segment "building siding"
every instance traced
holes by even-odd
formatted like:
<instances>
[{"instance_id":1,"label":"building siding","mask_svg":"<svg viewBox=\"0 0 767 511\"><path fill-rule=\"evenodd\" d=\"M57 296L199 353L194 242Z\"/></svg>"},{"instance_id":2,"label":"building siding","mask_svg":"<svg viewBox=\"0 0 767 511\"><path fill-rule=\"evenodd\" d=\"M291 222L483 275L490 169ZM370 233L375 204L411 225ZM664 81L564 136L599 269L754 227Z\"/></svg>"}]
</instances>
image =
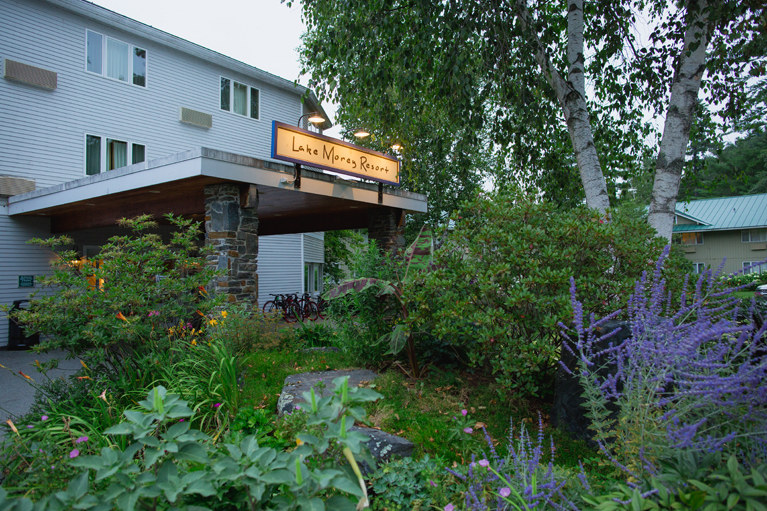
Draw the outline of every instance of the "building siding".
<instances>
[{"instance_id":1,"label":"building siding","mask_svg":"<svg viewBox=\"0 0 767 511\"><path fill-rule=\"evenodd\" d=\"M145 145L146 161L204 146L266 160L270 159L272 120L294 124L303 112L302 88L291 89L290 83L221 56L206 61L207 53L189 49L170 35L145 27L135 32L124 28L135 22L88 4L76 4L75 10L96 11L97 20L41 0L0 0L0 67L6 58L56 73L57 87L50 91L0 77L0 174L34 180L37 189L79 179L85 175L85 140L87 134ZM28 297L28 290L18 289L18 275L46 273L50 254L27 246L27 239L50 234L48 220L40 218L11 219L0 206L0 305ZM301 292L303 282L302 235L262 237L259 242L259 303L263 303L269 292ZM87 29L143 49L147 52L146 87L140 87L86 71L86 33ZM219 109L221 76L259 89L259 119L253 119ZM212 126L207 129L180 122L180 109L184 107L212 115ZM111 232L75 233L78 244L101 245ZM7 344L7 319L0 311L0 346ZM109 23L119 17L127 22Z\"/></svg>"},{"instance_id":2,"label":"building siding","mask_svg":"<svg viewBox=\"0 0 767 511\"><path fill-rule=\"evenodd\" d=\"M287 235L259 236L258 263L258 298L260 306L273 298L272 294L301 293L303 286L303 260L301 256L302 234L285 234Z\"/></svg>"},{"instance_id":3,"label":"building siding","mask_svg":"<svg viewBox=\"0 0 767 511\"><path fill-rule=\"evenodd\" d=\"M12 218L7 215L4 200L0 198L0 233L2 233L2 242L0 242L0 304L11 305L13 301L29 298L32 293L41 291L40 276L50 274L50 265L53 255L49 250L27 244L28 240L34 237L49 237L49 222L47 218ZM0 346L6 346L8 342L8 319L6 313L0 310ZM35 288L18 288L20 275L35 275Z\"/></svg>"},{"instance_id":4,"label":"building siding","mask_svg":"<svg viewBox=\"0 0 767 511\"><path fill-rule=\"evenodd\" d=\"M683 245L686 258L695 263L704 263L716 271L724 260L724 273L731 273L742 270L743 261L759 261L767 259L767 250L765 250L765 243L746 243L742 242L740 230L731 230L727 231L703 231L703 244L697 245Z\"/></svg>"},{"instance_id":5,"label":"building siding","mask_svg":"<svg viewBox=\"0 0 767 511\"><path fill-rule=\"evenodd\" d=\"M58 89L49 91L7 80L0 80L0 141L0 174L35 179L38 189L84 176L85 134L93 134L146 145L146 158L151 159L203 146L265 159L270 157L271 120L295 123L302 111L299 90L294 94L130 33L110 27L38 1L3 0L0 4L0 16L3 26L0 32L0 56L53 71L58 75ZM86 29L144 48L147 52L147 87L141 87L111 79L85 71ZM219 106L219 83L221 75L258 88L260 92L260 119L256 120L221 110ZM213 125L209 130L187 125L178 121L181 106L213 115Z\"/></svg>"},{"instance_id":6,"label":"building siding","mask_svg":"<svg viewBox=\"0 0 767 511\"><path fill-rule=\"evenodd\" d=\"M304 262L319 263L324 263L324 233L320 232L321 233L304 233Z\"/></svg>"}]
</instances>

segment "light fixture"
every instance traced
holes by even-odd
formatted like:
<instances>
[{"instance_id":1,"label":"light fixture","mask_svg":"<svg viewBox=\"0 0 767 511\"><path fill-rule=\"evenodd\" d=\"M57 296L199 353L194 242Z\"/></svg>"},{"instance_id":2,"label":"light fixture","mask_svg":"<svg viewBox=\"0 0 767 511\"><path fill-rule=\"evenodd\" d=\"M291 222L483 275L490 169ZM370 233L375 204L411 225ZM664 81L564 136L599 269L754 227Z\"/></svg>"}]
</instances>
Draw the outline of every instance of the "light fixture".
<instances>
[{"instance_id":1,"label":"light fixture","mask_svg":"<svg viewBox=\"0 0 767 511\"><path fill-rule=\"evenodd\" d=\"M299 117L297 124L299 128L302 120L306 117L309 122L313 124L322 124L327 120L318 112L309 112Z\"/></svg>"},{"instance_id":2,"label":"light fixture","mask_svg":"<svg viewBox=\"0 0 767 511\"><path fill-rule=\"evenodd\" d=\"M364 129L360 128L361 129L356 130L354 134L355 138L365 138L369 136L370 136L370 132Z\"/></svg>"}]
</instances>

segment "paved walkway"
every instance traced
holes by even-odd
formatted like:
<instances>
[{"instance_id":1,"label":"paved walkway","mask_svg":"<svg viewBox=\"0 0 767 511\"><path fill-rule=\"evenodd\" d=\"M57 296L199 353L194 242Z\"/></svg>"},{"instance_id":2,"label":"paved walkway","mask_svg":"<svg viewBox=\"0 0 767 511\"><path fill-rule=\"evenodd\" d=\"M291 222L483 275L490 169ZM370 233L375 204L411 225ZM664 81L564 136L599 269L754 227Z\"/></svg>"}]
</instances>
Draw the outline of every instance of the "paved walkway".
<instances>
[{"instance_id":1,"label":"paved walkway","mask_svg":"<svg viewBox=\"0 0 767 511\"><path fill-rule=\"evenodd\" d=\"M20 370L39 384L47 380L35 367L35 360L42 362L57 358L59 362L59 367L48 372L47 374L49 378L65 377L74 373L82 367L78 359L66 360L64 352L54 352L43 354L30 351L9 351L0 349L0 362L6 369L0 368L0 424L4 425L7 418L14 418L25 414L31 406L34 398L35 388L30 382L19 374ZM2 427L0 431L0 440L4 435L6 428Z\"/></svg>"}]
</instances>

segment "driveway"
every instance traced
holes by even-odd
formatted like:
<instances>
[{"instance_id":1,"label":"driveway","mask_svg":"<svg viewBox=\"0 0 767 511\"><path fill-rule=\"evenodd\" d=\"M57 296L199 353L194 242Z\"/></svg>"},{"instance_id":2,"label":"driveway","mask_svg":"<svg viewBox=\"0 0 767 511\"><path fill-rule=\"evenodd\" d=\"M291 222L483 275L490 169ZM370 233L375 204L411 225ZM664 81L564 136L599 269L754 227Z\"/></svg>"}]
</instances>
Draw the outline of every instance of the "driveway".
<instances>
[{"instance_id":1,"label":"driveway","mask_svg":"<svg viewBox=\"0 0 767 511\"><path fill-rule=\"evenodd\" d=\"M20 371L29 376L34 382L41 383L47 380L35 367L35 360L42 362L54 359L59 359L59 367L48 372L46 376L50 378L67 377L82 368L78 359L66 360L64 352L53 352L44 354L31 351L13 351L0 349L0 362L6 369L0 368L0 423L4 426L7 419L24 415L30 408L34 399L35 389L31 383L18 372ZM4 436L8 427L0 427L0 441Z\"/></svg>"}]
</instances>

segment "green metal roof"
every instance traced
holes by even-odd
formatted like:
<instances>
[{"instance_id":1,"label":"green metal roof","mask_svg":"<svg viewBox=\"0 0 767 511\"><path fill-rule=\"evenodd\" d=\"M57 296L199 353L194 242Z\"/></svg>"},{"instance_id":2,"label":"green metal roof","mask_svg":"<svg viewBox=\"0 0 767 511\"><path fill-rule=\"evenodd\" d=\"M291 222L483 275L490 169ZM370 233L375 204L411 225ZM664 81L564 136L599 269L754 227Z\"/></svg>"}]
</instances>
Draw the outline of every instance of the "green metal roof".
<instances>
[{"instance_id":1,"label":"green metal roof","mask_svg":"<svg viewBox=\"0 0 767 511\"><path fill-rule=\"evenodd\" d=\"M676 213L681 216L697 222L697 224L675 224L673 232L683 232L717 230L731 230L757 228L767 228L767 194L752 195L733 197L715 198L676 203Z\"/></svg>"}]
</instances>

